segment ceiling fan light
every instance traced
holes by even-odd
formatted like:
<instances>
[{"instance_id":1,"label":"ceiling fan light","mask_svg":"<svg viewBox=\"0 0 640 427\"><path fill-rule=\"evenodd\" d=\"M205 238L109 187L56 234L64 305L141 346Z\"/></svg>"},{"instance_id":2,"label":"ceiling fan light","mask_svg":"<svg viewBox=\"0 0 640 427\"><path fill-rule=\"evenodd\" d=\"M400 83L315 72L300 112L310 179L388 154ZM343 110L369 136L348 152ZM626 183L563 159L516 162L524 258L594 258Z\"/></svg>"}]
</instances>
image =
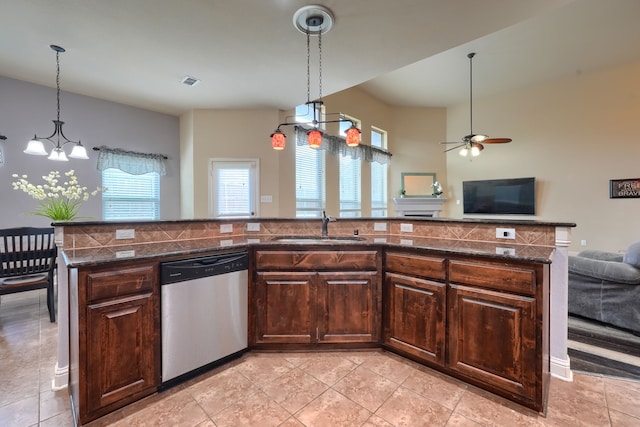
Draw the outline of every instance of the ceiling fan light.
<instances>
[{"instance_id":1,"label":"ceiling fan light","mask_svg":"<svg viewBox=\"0 0 640 427\"><path fill-rule=\"evenodd\" d=\"M476 143L482 142L488 138L488 136L486 135L478 134L474 134L476 135L472 135L470 139L471 142Z\"/></svg>"},{"instance_id":2,"label":"ceiling fan light","mask_svg":"<svg viewBox=\"0 0 640 427\"><path fill-rule=\"evenodd\" d=\"M322 141L322 136L323 136L322 132L316 129L312 129L307 133L308 139L308 143L309 147L314 148L320 148Z\"/></svg>"},{"instance_id":3,"label":"ceiling fan light","mask_svg":"<svg viewBox=\"0 0 640 427\"><path fill-rule=\"evenodd\" d=\"M469 151L467 147L465 147L461 149L459 153L461 156L466 157L468 155Z\"/></svg>"},{"instance_id":4,"label":"ceiling fan light","mask_svg":"<svg viewBox=\"0 0 640 427\"><path fill-rule=\"evenodd\" d=\"M283 132L278 129L273 133L271 134L272 148L275 150L282 150L285 148L286 142L286 136Z\"/></svg>"},{"instance_id":5,"label":"ceiling fan light","mask_svg":"<svg viewBox=\"0 0 640 427\"><path fill-rule=\"evenodd\" d=\"M30 140L27 147L23 152L27 154L36 155L41 155L43 156L48 155L47 151L46 151L42 142L42 141L37 140L34 136L34 139Z\"/></svg>"},{"instance_id":6,"label":"ceiling fan light","mask_svg":"<svg viewBox=\"0 0 640 427\"><path fill-rule=\"evenodd\" d=\"M477 145L473 144L471 148L471 155L474 157L478 156L480 153L480 149Z\"/></svg>"},{"instance_id":7,"label":"ceiling fan light","mask_svg":"<svg viewBox=\"0 0 640 427\"><path fill-rule=\"evenodd\" d=\"M350 147L355 147L359 145L360 143L361 131L354 125L352 125L346 132L346 145Z\"/></svg>"}]
</instances>

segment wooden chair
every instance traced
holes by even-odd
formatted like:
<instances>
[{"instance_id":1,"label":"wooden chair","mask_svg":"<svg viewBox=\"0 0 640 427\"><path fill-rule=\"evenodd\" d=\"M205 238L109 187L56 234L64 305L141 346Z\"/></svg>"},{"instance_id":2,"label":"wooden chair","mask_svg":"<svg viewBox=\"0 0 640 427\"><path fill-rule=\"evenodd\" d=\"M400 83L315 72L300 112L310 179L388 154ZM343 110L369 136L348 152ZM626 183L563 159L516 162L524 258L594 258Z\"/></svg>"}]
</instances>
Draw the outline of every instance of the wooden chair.
<instances>
[{"instance_id":1,"label":"wooden chair","mask_svg":"<svg viewBox=\"0 0 640 427\"><path fill-rule=\"evenodd\" d=\"M20 227L22 228L0 229L0 296L19 292L47 288L47 304L51 323L55 321L54 272L56 265L57 250L54 237L54 228L48 228Z\"/></svg>"}]
</instances>

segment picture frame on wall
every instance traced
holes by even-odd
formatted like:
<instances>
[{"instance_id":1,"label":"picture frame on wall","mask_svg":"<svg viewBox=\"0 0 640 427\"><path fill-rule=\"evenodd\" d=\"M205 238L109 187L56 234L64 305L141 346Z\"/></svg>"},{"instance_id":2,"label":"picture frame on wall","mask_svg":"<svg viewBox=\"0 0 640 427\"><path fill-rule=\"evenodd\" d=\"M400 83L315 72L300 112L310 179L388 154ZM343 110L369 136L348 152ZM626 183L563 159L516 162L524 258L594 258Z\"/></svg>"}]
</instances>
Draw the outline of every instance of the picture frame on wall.
<instances>
[{"instance_id":1,"label":"picture frame on wall","mask_svg":"<svg viewBox=\"0 0 640 427\"><path fill-rule=\"evenodd\" d=\"M631 179L616 179L610 180L610 198L640 198L640 178L635 178Z\"/></svg>"}]
</instances>

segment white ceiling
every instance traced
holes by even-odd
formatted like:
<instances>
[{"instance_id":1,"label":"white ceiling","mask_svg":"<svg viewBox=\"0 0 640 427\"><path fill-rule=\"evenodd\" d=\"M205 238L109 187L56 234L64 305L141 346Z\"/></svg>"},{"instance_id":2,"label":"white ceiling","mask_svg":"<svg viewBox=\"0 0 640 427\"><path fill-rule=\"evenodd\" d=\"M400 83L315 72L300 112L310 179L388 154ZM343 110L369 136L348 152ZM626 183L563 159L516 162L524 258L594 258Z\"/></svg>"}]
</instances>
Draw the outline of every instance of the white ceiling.
<instances>
[{"instance_id":1,"label":"white ceiling","mask_svg":"<svg viewBox=\"0 0 640 427\"><path fill-rule=\"evenodd\" d=\"M205 108L289 108L306 101L306 37L292 25L292 15L300 7L314 2L305 0L0 0L0 75L55 88L55 54L48 46L55 43L68 50L60 57L62 90L176 115L187 110ZM389 103L412 106L448 106L468 100L469 69L466 54L474 50L474 96L481 97L640 59L640 0L325 0L315 2L331 9L335 16L334 28L323 37L323 96L357 85ZM312 66L311 98L317 98L317 67ZM192 88L180 82L186 74L203 80ZM312 57L318 53L312 46Z\"/></svg>"}]
</instances>

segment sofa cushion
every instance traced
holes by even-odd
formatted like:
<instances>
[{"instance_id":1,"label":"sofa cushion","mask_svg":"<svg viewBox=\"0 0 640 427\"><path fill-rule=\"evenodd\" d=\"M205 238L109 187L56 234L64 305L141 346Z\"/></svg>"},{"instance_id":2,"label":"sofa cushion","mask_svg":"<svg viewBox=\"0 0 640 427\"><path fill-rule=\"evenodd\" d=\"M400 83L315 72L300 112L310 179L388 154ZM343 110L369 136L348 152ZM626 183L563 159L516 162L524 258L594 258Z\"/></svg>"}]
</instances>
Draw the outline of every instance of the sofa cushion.
<instances>
[{"instance_id":1,"label":"sofa cushion","mask_svg":"<svg viewBox=\"0 0 640 427\"><path fill-rule=\"evenodd\" d=\"M606 261L591 259L579 256L569 256L568 265L569 274L575 274L609 282L631 285L640 285L640 269L626 263Z\"/></svg>"},{"instance_id":2,"label":"sofa cushion","mask_svg":"<svg viewBox=\"0 0 640 427\"><path fill-rule=\"evenodd\" d=\"M630 245L625 253L623 257L623 262L638 268L640 268L640 242L637 242Z\"/></svg>"}]
</instances>

